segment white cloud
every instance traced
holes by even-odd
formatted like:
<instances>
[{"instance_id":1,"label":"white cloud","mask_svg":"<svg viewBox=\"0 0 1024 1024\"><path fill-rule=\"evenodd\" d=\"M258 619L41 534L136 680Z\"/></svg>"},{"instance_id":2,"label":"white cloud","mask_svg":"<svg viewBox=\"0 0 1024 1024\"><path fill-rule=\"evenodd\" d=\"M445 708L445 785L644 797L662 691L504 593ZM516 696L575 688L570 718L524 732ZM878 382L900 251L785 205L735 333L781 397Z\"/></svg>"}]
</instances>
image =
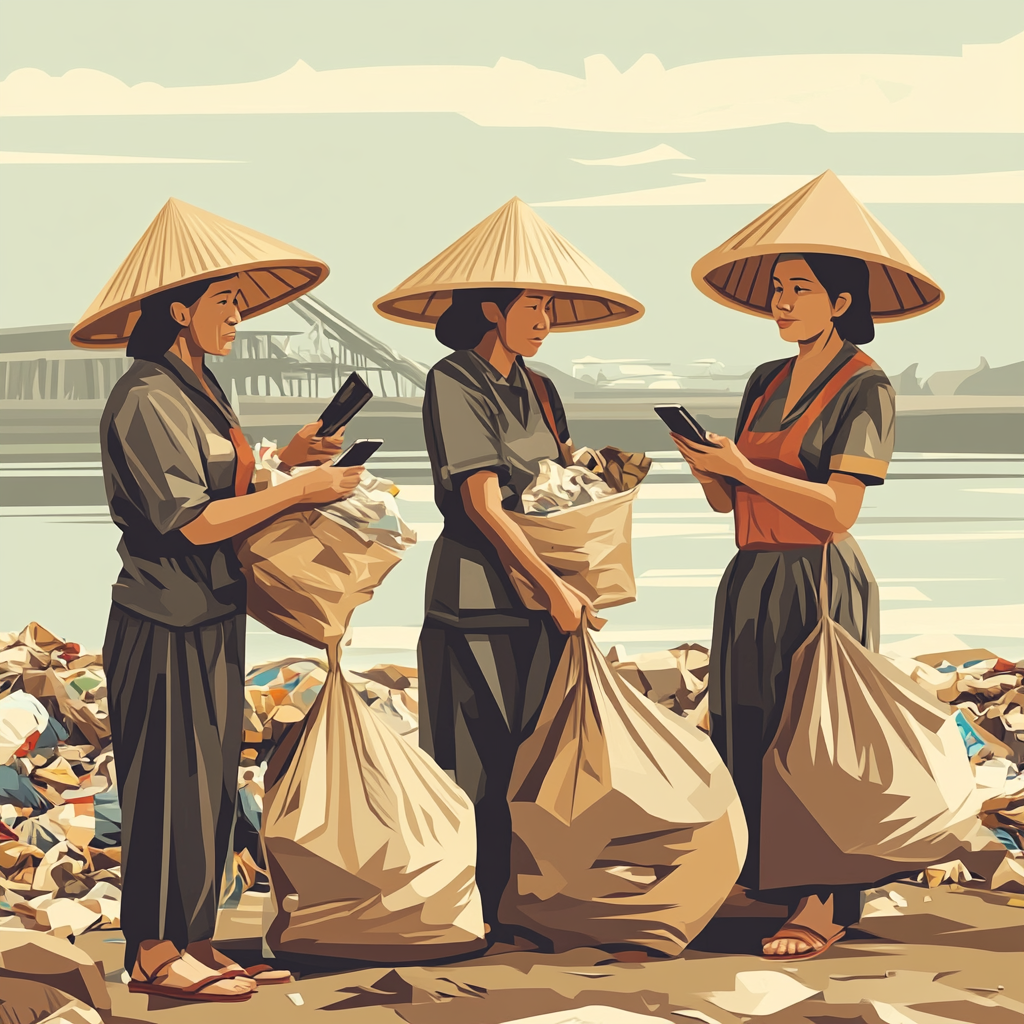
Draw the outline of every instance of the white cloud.
<instances>
[{"instance_id":1,"label":"white cloud","mask_svg":"<svg viewBox=\"0 0 1024 1024\"><path fill-rule=\"evenodd\" d=\"M216 164L241 163L244 161L182 158L127 156L114 156L87 154L51 153L0 151L0 164Z\"/></svg>"},{"instance_id":2,"label":"white cloud","mask_svg":"<svg viewBox=\"0 0 1024 1024\"><path fill-rule=\"evenodd\" d=\"M536 207L557 206L669 206L692 205L772 205L810 181L820 170L800 175L715 174L701 175L689 183L644 190L531 204ZM991 203L1024 204L1024 170L958 175L901 175L839 176L858 200L870 204L903 203Z\"/></svg>"},{"instance_id":3,"label":"white cloud","mask_svg":"<svg viewBox=\"0 0 1024 1024\"><path fill-rule=\"evenodd\" d=\"M787 122L814 125L831 132L1014 132L1024 126L1024 37L1024 32L1000 44L964 45L961 56L862 54L811 54L746 57L689 64L667 70L649 53L622 74L601 54L586 59L584 79L503 58L492 67L446 65L355 68L317 72L301 61L280 76L252 83L167 88L151 82L130 87L100 70L77 69L57 78L31 67L12 72L0 86L0 113L7 116L376 112L456 112L484 126L538 126L616 132L699 132Z\"/></svg>"},{"instance_id":4,"label":"white cloud","mask_svg":"<svg viewBox=\"0 0 1024 1024\"><path fill-rule=\"evenodd\" d=\"M585 165L596 166L632 166L670 160L693 160L694 158L680 152L673 147L666 144L662 144L641 152L620 156L601 159L589 159L573 158L574 162Z\"/></svg>"}]
</instances>

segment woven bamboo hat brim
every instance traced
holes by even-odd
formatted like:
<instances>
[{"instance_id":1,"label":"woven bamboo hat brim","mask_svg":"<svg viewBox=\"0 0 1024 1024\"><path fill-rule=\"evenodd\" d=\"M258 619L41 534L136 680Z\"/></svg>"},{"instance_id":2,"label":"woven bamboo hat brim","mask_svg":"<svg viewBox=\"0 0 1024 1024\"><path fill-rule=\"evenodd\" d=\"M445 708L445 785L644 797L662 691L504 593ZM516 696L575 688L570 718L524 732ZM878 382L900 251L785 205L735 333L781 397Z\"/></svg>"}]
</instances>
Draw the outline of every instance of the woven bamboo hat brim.
<instances>
[{"instance_id":1,"label":"woven bamboo hat brim","mask_svg":"<svg viewBox=\"0 0 1024 1024\"><path fill-rule=\"evenodd\" d=\"M81 348L115 348L125 345L140 314L141 299L176 286L235 273L241 278L241 314L243 319L272 310L311 290L326 278L330 268L316 257L245 227L171 197L72 331L71 342Z\"/></svg>"},{"instance_id":2,"label":"woven bamboo hat brim","mask_svg":"<svg viewBox=\"0 0 1024 1024\"><path fill-rule=\"evenodd\" d=\"M450 304L452 290L475 288L536 288L554 294L551 313L552 331L584 330L627 323L642 317L645 307L540 218L526 203L514 197L374 304L376 311L388 319L418 326L433 326Z\"/></svg>"},{"instance_id":3,"label":"woven bamboo hat brim","mask_svg":"<svg viewBox=\"0 0 1024 1024\"><path fill-rule=\"evenodd\" d=\"M690 275L699 290L721 304L761 317L771 318L771 271L776 255L786 252L828 253L863 258L870 271L869 288L872 319L877 322L896 321L919 315L941 304L945 294L907 250L858 202L830 169L781 201L695 264Z\"/></svg>"}]
</instances>

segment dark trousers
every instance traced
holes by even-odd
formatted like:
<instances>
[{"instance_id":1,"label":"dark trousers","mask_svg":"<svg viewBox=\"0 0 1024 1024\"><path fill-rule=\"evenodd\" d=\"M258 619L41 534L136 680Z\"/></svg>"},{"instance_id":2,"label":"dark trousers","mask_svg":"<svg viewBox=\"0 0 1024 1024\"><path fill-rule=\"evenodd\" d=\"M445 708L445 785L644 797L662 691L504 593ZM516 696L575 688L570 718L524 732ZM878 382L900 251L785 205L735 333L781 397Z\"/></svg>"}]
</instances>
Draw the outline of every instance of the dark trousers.
<instances>
[{"instance_id":1,"label":"dark trousers","mask_svg":"<svg viewBox=\"0 0 1024 1024\"><path fill-rule=\"evenodd\" d=\"M125 967L131 971L141 940L168 939L180 949L194 941L212 938L235 812L243 711L245 615L187 629L176 629L134 616L115 605L111 610L103 652L108 684L109 712L122 815L122 929L126 938Z\"/></svg>"},{"instance_id":2,"label":"dark trousers","mask_svg":"<svg viewBox=\"0 0 1024 1024\"><path fill-rule=\"evenodd\" d=\"M477 883L481 894L485 920L494 928L498 923L498 905L509 879L512 835L508 790L517 750L534 728L567 638L547 614L539 613L520 627L479 630L457 628L428 619L421 632L418 652L420 679L420 744L447 771L474 802L477 828Z\"/></svg>"}]
</instances>

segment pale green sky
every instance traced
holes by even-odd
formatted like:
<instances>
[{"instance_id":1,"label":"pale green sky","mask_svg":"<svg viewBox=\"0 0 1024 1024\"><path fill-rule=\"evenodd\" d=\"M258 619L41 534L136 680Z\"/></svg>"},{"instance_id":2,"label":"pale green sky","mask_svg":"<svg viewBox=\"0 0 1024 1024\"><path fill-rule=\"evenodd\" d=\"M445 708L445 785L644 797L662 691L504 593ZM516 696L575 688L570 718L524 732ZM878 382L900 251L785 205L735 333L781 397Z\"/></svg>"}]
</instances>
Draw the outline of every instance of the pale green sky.
<instances>
[{"instance_id":1,"label":"pale green sky","mask_svg":"<svg viewBox=\"0 0 1024 1024\"><path fill-rule=\"evenodd\" d=\"M960 175L1024 170L1021 136L1005 131L826 130L814 124L761 123L725 130L629 132L544 126L492 127L457 113L418 113L397 107L395 113L328 113L0 117L0 150L17 152L241 161L241 163L0 165L0 327L76 320L170 194L315 252L333 267L322 298L388 342L427 362L442 354L428 333L386 322L373 313L370 303L514 194L534 203L660 188L703 174L814 176L829 166L840 175ZM964 44L997 44L1024 30L1024 3L981 0L813 0L778 3L588 0L424 2L417 0L265 2L261 0L35 0L0 2L0 78L29 67L57 77L75 68L95 69L131 85L150 80L166 87L235 84L279 75L301 60L316 70L419 64L493 66L502 56L582 79L585 58L604 53L621 72L652 52L666 69L713 60L787 54L902 54L885 74L917 101L924 92L911 54L959 57ZM709 357L747 366L782 354L768 324L720 308L696 292L688 278L691 263L766 208L762 205L538 208L538 212L648 306L646 318L629 327L560 337L543 357L566 369L572 357L634 355L677 362ZM945 287L948 302L932 314L882 329L871 353L891 374L919 361L923 372L973 364L984 354L995 365L1019 359L1019 289L1024 203L882 203L868 207ZM580 165L575 159L600 159L632 153L668 143L694 160L619 167ZM714 96L695 95L685 102L714 108ZM992 95L1012 113L1014 100ZM771 79L762 90L774 102Z\"/></svg>"}]
</instances>

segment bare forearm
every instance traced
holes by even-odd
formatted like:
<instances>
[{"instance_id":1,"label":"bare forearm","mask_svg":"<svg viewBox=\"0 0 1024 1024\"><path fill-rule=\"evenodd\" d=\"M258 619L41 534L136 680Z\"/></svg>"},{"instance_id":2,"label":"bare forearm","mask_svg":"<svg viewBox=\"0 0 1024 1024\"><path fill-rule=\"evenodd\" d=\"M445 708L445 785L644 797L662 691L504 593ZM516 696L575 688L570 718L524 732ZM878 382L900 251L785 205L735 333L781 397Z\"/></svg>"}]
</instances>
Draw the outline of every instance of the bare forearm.
<instances>
[{"instance_id":1,"label":"bare forearm","mask_svg":"<svg viewBox=\"0 0 1024 1024\"><path fill-rule=\"evenodd\" d=\"M494 546L503 565L514 567L538 587L546 592L558 579L553 572L538 555L521 529L506 513L500 503L496 478L491 486L475 478L471 478L463 484L463 499L468 516L490 543Z\"/></svg>"},{"instance_id":2,"label":"bare forearm","mask_svg":"<svg viewBox=\"0 0 1024 1024\"><path fill-rule=\"evenodd\" d=\"M194 545L203 545L217 543L242 533L295 505L302 498L301 483L296 479L250 494L210 502L198 517L181 529L181 533Z\"/></svg>"},{"instance_id":3,"label":"bare forearm","mask_svg":"<svg viewBox=\"0 0 1024 1024\"><path fill-rule=\"evenodd\" d=\"M715 511L721 513L730 513L734 507L734 490L733 485L720 476L707 476L699 479L709 506Z\"/></svg>"},{"instance_id":4,"label":"bare forearm","mask_svg":"<svg viewBox=\"0 0 1024 1024\"><path fill-rule=\"evenodd\" d=\"M744 467L739 481L754 490L785 511L816 527L834 532L844 532L852 528L859 513L864 487L853 478L840 476L840 483L833 474L828 483L818 483L773 472L750 463Z\"/></svg>"}]
</instances>

